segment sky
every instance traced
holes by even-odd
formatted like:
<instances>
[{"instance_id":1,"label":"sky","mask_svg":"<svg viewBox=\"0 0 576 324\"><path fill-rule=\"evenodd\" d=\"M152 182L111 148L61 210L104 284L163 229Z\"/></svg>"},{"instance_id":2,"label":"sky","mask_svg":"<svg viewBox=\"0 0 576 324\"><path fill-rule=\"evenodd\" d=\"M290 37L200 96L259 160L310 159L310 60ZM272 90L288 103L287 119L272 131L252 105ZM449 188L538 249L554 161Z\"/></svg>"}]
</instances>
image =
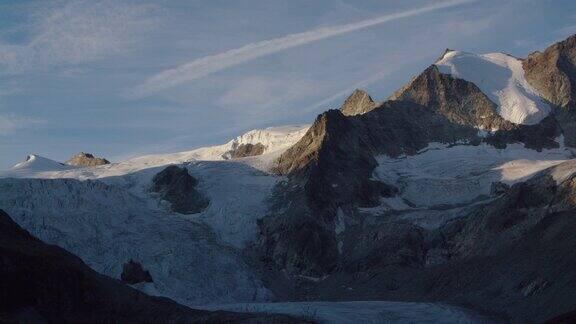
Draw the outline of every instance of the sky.
<instances>
[{"instance_id":1,"label":"sky","mask_svg":"<svg viewBox=\"0 0 576 324\"><path fill-rule=\"evenodd\" d=\"M282 125L311 123L318 114L328 109L338 108L347 95L357 88L366 89L376 101L384 99L436 60L446 48L478 53L503 52L522 58L576 32L576 0L323 0L94 0L0 0L0 169L6 169L33 153L63 162L80 150L117 161L144 154L184 151L203 146L223 143L251 129Z\"/></svg>"}]
</instances>

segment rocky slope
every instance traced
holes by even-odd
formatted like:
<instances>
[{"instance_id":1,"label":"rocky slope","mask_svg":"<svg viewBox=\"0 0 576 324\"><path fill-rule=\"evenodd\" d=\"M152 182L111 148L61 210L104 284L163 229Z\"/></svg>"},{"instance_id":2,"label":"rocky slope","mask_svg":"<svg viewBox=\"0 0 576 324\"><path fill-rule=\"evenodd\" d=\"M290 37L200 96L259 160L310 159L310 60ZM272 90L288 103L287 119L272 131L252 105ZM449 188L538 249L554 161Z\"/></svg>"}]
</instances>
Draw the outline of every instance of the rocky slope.
<instances>
[{"instance_id":1,"label":"rocky slope","mask_svg":"<svg viewBox=\"0 0 576 324\"><path fill-rule=\"evenodd\" d=\"M404 222L394 221L382 215L379 221L355 227L367 227L351 241L352 246L344 254L344 265L324 280L308 284L309 293L346 299L370 296L376 299L442 301L469 306L496 314L515 323L540 322L576 308L575 272L571 270L575 266L576 258L573 248L576 242L571 234L576 228L576 162L572 160L541 172L526 182L519 183L489 202L475 207L465 216L436 229L428 230Z\"/></svg>"},{"instance_id":2,"label":"rocky slope","mask_svg":"<svg viewBox=\"0 0 576 324\"><path fill-rule=\"evenodd\" d=\"M287 181L276 188L269 214L260 221L261 238L257 247L264 263L291 273L281 287L303 299L353 295L357 298L367 297L412 300L441 300L470 305L500 314L514 321L543 320L573 308L572 285L550 285L552 277L567 284L572 276L570 243L555 243L563 234L557 228L573 226L569 218L574 212L570 182L557 180L555 174L575 172L576 165L569 163L556 167L526 183L491 191L498 199L478 196L479 204L460 201L460 205L439 205L417 212L410 211L417 206L396 194L411 184L390 182L387 174L374 178L380 155L398 161L404 156L418 155L434 142L450 145L487 145L504 151L513 144L538 151L574 146L572 121L573 101L572 83L576 75L576 41L574 36L522 61L503 55L486 55L499 64L503 60L515 70L506 76L525 77L518 67L521 62L526 75L523 87L542 96L534 99L537 105L547 104L552 109L549 115L533 115L538 122L514 123L500 115L507 98L494 99L473 82L444 73L434 64L381 104L363 113L346 113L342 110L353 111L350 98L367 97L358 92L347 100L341 111L331 110L320 115L300 141L281 155L277 162L276 172L287 176ZM433 227L401 215L418 214L441 217ZM298 280L301 275L313 277L320 281ZM446 180L437 190L447 190L450 183ZM482 271L474 270L481 262L487 262ZM437 195L432 190L423 189L421 194ZM526 117L523 112L504 116ZM534 309L548 309L537 314ZM423 201L436 199L415 197ZM489 279L484 277L485 273L492 273ZM558 300L553 296L568 296ZM510 274L496 275L507 270ZM392 204L382 206L384 200ZM560 262L562 254L568 257Z\"/></svg>"}]
</instances>

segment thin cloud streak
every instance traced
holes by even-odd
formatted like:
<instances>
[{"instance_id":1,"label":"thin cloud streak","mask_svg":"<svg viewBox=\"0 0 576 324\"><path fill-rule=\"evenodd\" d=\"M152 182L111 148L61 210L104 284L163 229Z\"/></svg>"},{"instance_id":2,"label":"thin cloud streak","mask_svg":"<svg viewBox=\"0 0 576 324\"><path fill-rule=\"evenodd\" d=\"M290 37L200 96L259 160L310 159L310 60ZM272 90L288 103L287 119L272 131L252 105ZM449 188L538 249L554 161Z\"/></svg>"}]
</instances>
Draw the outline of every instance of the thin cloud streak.
<instances>
[{"instance_id":1,"label":"thin cloud streak","mask_svg":"<svg viewBox=\"0 0 576 324\"><path fill-rule=\"evenodd\" d=\"M354 23L314 29L304 32L292 34L278 38L253 43L231 50L197 59L172 69L166 70L149 78L142 84L132 89L129 97L138 98L145 97L157 92L191 81L195 80L226 69L261 57L328 38L367 28L372 26L437 10L476 1L478 0L451 0L397 13L382 16Z\"/></svg>"},{"instance_id":2,"label":"thin cloud streak","mask_svg":"<svg viewBox=\"0 0 576 324\"><path fill-rule=\"evenodd\" d=\"M20 117L12 115L0 115L0 136L7 135L11 134L20 129L21 129L44 123L44 120L36 119L25 117Z\"/></svg>"}]
</instances>

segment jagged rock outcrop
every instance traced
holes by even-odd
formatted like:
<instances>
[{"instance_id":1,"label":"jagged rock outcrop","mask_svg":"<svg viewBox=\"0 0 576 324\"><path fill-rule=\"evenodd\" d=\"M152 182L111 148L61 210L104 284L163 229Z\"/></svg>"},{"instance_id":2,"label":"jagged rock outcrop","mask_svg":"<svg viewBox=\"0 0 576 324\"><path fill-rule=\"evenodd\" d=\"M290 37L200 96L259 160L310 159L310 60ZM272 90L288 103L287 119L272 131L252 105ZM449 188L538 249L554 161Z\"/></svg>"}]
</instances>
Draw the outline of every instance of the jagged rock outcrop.
<instances>
[{"instance_id":1,"label":"jagged rock outcrop","mask_svg":"<svg viewBox=\"0 0 576 324\"><path fill-rule=\"evenodd\" d=\"M229 154L230 158L240 158L245 157L262 155L264 152L266 148L266 146L261 143L252 144L250 143L244 143L246 144L241 144L237 146L232 150L226 154Z\"/></svg>"},{"instance_id":2,"label":"jagged rock outcrop","mask_svg":"<svg viewBox=\"0 0 576 324\"><path fill-rule=\"evenodd\" d=\"M372 110L378 106L378 103L371 98L368 93L363 90L356 89L345 101L343 105L340 107L340 111L347 116L351 116L363 114Z\"/></svg>"},{"instance_id":3,"label":"jagged rock outcrop","mask_svg":"<svg viewBox=\"0 0 576 324\"><path fill-rule=\"evenodd\" d=\"M536 52L529 55L523 62L523 66L526 79L530 84L536 90L555 107L554 112L555 118L560 126L567 146L576 147L576 34L564 40L549 47L543 52Z\"/></svg>"},{"instance_id":4,"label":"jagged rock outcrop","mask_svg":"<svg viewBox=\"0 0 576 324\"><path fill-rule=\"evenodd\" d=\"M150 275L149 271L144 270L141 264L132 260L131 260L123 265L123 271L121 275L121 281L131 284L135 284L143 282L153 282L152 276Z\"/></svg>"},{"instance_id":5,"label":"jagged rock outcrop","mask_svg":"<svg viewBox=\"0 0 576 324\"><path fill-rule=\"evenodd\" d=\"M576 34L569 37L565 40L552 45L543 52L535 52L530 54L523 62L523 67L525 72L525 76L530 85L534 88L547 100L554 105L561 107L574 106L576 97Z\"/></svg>"},{"instance_id":6,"label":"jagged rock outcrop","mask_svg":"<svg viewBox=\"0 0 576 324\"><path fill-rule=\"evenodd\" d=\"M0 322L7 323L127 323L220 323L224 322L245 323L263 322L302 323L306 321L281 315L242 314L223 312L213 312L194 310L180 305L166 298L149 296L123 284L118 281L99 274L92 270L77 257L56 246L46 244L32 236L13 222L7 214L0 210Z\"/></svg>"},{"instance_id":7,"label":"jagged rock outcrop","mask_svg":"<svg viewBox=\"0 0 576 324\"><path fill-rule=\"evenodd\" d=\"M159 194L160 199L170 202L172 211L184 214L192 214L202 212L208 205L210 201L195 189L198 184L198 180L191 176L186 168L173 165L167 167L162 171L155 175L152 181L151 191L155 193Z\"/></svg>"},{"instance_id":8,"label":"jagged rock outcrop","mask_svg":"<svg viewBox=\"0 0 576 324\"><path fill-rule=\"evenodd\" d=\"M74 166L79 166L83 167L96 166L110 164L110 162L104 158L94 157L95 156L89 153L81 152L73 156L67 161L66 160L66 164Z\"/></svg>"}]
</instances>

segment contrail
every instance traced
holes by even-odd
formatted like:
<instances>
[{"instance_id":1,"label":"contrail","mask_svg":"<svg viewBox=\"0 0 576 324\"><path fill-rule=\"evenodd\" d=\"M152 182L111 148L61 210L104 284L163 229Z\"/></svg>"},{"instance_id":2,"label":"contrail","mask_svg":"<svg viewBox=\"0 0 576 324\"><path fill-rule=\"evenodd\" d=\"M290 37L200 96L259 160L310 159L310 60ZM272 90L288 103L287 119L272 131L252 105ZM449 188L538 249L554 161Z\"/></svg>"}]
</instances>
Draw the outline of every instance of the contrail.
<instances>
[{"instance_id":1,"label":"contrail","mask_svg":"<svg viewBox=\"0 0 576 324\"><path fill-rule=\"evenodd\" d=\"M201 78L219 71L268 55L335 36L340 35L398 19L410 17L436 10L475 1L477 0L451 0L401 12L386 15L353 23L315 29L304 32L287 35L282 37L253 43L231 50L197 59L171 69L163 71L149 78L142 84L133 89L131 96L136 97L144 97L156 92L173 87L186 82Z\"/></svg>"}]
</instances>

